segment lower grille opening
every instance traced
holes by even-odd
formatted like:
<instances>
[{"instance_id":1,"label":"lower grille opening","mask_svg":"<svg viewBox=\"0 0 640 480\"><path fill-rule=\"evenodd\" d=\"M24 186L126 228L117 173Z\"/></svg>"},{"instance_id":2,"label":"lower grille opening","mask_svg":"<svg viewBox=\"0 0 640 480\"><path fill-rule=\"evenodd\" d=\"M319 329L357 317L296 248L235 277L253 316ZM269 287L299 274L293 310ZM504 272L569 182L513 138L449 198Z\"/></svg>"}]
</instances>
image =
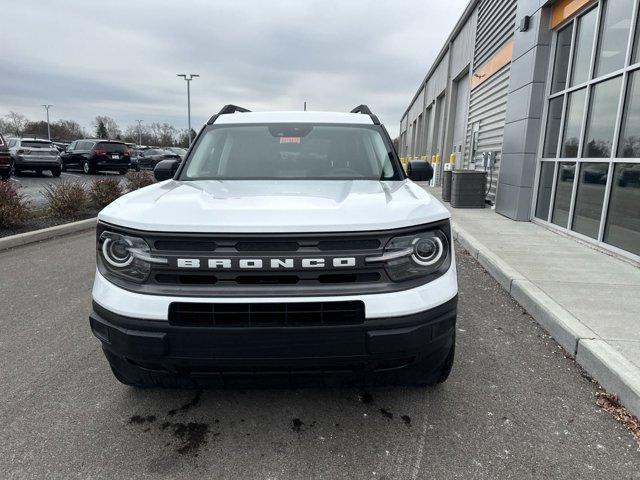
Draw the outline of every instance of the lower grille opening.
<instances>
[{"instance_id":1,"label":"lower grille opening","mask_svg":"<svg viewBox=\"0 0 640 480\"><path fill-rule=\"evenodd\" d=\"M239 284L243 285L254 284L252 285L267 284L295 284L299 282L299 277L295 275L241 275L236 277L235 281Z\"/></svg>"},{"instance_id":2,"label":"lower grille opening","mask_svg":"<svg viewBox=\"0 0 640 480\"><path fill-rule=\"evenodd\" d=\"M362 324L365 318L364 303L360 301L346 301L340 302L271 303L191 303L175 302L170 304L169 311L169 323L176 326L209 327L303 326L346 325Z\"/></svg>"}]
</instances>

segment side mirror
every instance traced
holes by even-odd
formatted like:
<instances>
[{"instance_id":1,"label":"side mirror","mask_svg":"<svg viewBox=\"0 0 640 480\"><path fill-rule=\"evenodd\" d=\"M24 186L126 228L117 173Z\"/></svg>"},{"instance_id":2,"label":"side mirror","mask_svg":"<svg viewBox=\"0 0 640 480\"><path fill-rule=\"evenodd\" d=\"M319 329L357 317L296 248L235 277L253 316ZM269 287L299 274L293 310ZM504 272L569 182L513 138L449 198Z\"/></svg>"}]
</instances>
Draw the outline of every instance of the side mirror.
<instances>
[{"instance_id":1,"label":"side mirror","mask_svg":"<svg viewBox=\"0 0 640 480\"><path fill-rule=\"evenodd\" d=\"M157 181L162 181L167 180L173 178L179 166L180 162L173 159L169 159L158 162L154 169L154 176Z\"/></svg>"},{"instance_id":2,"label":"side mirror","mask_svg":"<svg viewBox=\"0 0 640 480\"><path fill-rule=\"evenodd\" d=\"M413 160L408 163L407 168L407 174L409 178L413 181L418 181L423 182L430 181L433 177L433 168L431 164L425 161L417 160Z\"/></svg>"}]
</instances>

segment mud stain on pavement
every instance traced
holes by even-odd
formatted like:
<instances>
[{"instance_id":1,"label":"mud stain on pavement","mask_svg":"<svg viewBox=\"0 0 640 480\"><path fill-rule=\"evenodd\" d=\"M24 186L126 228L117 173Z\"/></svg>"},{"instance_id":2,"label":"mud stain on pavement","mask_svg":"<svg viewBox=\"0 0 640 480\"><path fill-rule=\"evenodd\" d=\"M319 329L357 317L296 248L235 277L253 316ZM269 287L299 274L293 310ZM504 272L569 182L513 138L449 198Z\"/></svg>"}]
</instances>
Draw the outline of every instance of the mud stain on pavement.
<instances>
[{"instance_id":1,"label":"mud stain on pavement","mask_svg":"<svg viewBox=\"0 0 640 480\"><path fill-rule=\"evenodd\" d=\"M198 405L201 399L202 390L198 390L195 395L193 399L185 404L178 408L172 409L167 412L167 416L175 416L178 412L182 413L187 412Z\"/></svg>"},{"instance_id":2,"label":"mud stain on pavement","mask_svg":"<svg viewBox=\"0 0 640 480\"><path fill-rule=\"evenodd\" d=\"M291 426L292 430L298 433L302 432L302 427L304 426L304 422L303 422L298 418L294 418L291 422Z\"/></svg>"},{"instance_id":3,"label":"mud stain on pavement","mask_svg":"<svg viewBox=\"0 0 640 480\"><path fill-rule=\"evenodd\" d=\"M207 435L209 431L209 426L207 423L193 422L187 423L177 423L172 425L173 430L172 435L183 443L177 448L177 452L184 455L185 454L194 453L197 457L197 451L206 443Z\"/></svg>"},{"instance_id":4,"label":"mud stain on pavement","mask_svg":"<svg viewBox=\"0 0 640 480\"><path fill-rule=\"evenodd\" d=\"M146 423L152 423L156 420L156 416L154 415L143 416L139 415L134 415L129 418L129 424L136 424L140 425Z\"/></svg>"},{"instance_id":5,"label":"mud stain on pavement","mask_svg":"<svg viewBox=\"0 0 640 480\"><path fill-rule=\"evenodd\" d=\"M380 408L379 411L384 417L390 420L392 420L394 415L393 414L393 413L384 408Z\"/></svg>"}]
</instances>

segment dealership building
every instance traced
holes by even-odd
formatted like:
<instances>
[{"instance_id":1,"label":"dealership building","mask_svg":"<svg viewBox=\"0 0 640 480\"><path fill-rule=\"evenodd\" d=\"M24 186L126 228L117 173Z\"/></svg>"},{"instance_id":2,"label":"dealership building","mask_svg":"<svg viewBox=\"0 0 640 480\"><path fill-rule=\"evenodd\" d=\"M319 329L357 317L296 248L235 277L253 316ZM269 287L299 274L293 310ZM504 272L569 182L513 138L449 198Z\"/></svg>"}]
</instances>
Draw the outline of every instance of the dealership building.
<instances>
[{"instance_id":1,"label":"dealership building","mask_svg":"<svg viewBox=\"0 0 640 480\"><path fill-rule=\"evenodd\" d=\"M496 212L515 221L531 221L576 237L636 261L640 258L640 0L471 0L407 107L400 124L400 154L403 159L428 159L439 170L450 161L456 169L487 171L486 202L494 206Z\"/></svg>"}]
</instances>

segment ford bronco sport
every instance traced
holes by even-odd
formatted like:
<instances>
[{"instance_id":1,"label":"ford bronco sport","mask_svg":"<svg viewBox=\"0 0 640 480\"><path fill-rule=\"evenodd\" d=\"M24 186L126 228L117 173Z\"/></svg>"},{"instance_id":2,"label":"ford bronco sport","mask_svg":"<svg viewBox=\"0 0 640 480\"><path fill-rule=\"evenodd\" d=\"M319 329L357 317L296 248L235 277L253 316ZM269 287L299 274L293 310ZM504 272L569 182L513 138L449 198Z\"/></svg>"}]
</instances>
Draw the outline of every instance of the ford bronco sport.
<instances>
[{"instance_id":1,"label":"ford bronco sport","mask_svg":"<svg viewBox=\"0 0 640 480\"><path fill-rule=\"evenodd\" d=\"M193 386L205 381L225 382L237 376L256 379L275 374L290 379L297 374L345 375L349 378L429 386L447 380L454 359L457 294L457 279L449 214L442 204L405 175L386 129L364 104L349 113L313 112L253 112L228 104L203 127L183 161L164 160L153 171L160 182L121 197L99 213L97 231L97 262L90 324L119 382L135 386ZM411 178L428 181L433 172L427 162L411 162L408 171Z\"/></svg>"}]
</instances>

